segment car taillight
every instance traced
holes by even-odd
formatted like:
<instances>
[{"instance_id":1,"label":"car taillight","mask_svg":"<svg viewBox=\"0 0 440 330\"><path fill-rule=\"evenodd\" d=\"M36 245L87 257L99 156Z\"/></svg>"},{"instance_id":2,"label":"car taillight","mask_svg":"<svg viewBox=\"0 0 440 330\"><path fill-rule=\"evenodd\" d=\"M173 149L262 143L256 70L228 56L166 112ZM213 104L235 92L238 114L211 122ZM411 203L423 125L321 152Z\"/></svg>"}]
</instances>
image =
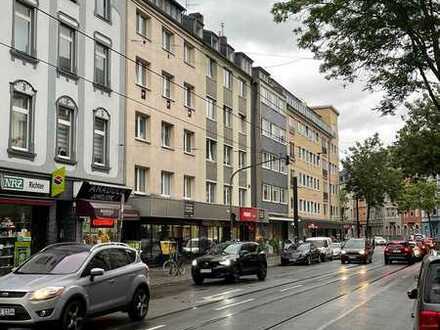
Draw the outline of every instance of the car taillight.
<instances>
[{"instance_id":1,"label":"car taillight","mask_svg":"<svg viewBox=\"0 0 440 330\"><path fill-rule=\"evenodd\" d=\"M420 312L419 319L419 329L422 330L435 329L439 329L440 327L440 312L438 312L427 310L425 310Z\"/></svg>"},{"instance_id":2,"label":"car taillight","mask_svg":"<svg viewBox=\"0 0 440 330\"><path fill-rule=\"evenodd\" d=\"M410 251L411 250L407 247L405 247L404 250L405 253L409 253Z\"/></svg>"}]
</instances>

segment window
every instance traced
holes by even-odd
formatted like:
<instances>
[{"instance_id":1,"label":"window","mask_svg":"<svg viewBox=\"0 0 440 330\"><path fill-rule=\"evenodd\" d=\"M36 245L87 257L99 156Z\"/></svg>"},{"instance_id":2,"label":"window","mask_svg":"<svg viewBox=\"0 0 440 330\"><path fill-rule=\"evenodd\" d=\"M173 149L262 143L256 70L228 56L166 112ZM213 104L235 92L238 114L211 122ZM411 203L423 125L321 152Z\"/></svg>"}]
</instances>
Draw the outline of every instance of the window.
<instances>
[{"instance_id":1,"label":"window","mask_svg":"<svg viewBox=\"0 0 440 330\"><path fill-rule=\"evenodd\" d=\"M72 73L76 72L75 62L76 58L76 37L74 29L64 24L59 24L59 39L58 50L59 54L58 63L59 69L66 72Z\"/></svg>"},{"instance_id":2,"label":"window","mask_svg":"<svg viewBox=\"0 0 440 330\"><path fill-rule=\"evenodd\" d=\"M224 87L229 88L227 89L232 89L233 81L232 82L233 77L232 72L226 69L224 69Z\"/></svg>"},{"instance_id":3,"label":"window","mask_svg":"<svg viewBox=\"0 0 440 330\"><path fill-rule=\"evenodd\" d=\"M271 160L270 166L271 164L271 169L276 172L280 172L280 159L275 155L271 154L270 156L272 161Z\"/></svg>"},{"instance_id":4,"label":"window","mask_svg":"<svg viewBox=\"0 0 440 330\"><path fill-rule=\"evenodd\" d=\"M224 165L231 166L232 166L232 154L233 152L232 147L225 145L224 146Z\"/></svg>"},{"instance_id":5,"label":"window","mask_svg":"<svg viewBox=\"0 0 440 330\"><path fill-rule=\"evenodd\" d=\"M73 158L74 132L74 109L58 104L57 109L57 122L56 145L56 156L60 158L69 160Z\"/></svg>"},{"instance_id":6,"label":"window","mask_svg":"<svg viewBox=\"0 0 440 330\"><path fill-rule=\"evenodd\" d=\"M107 20L110 20L110 0L96 0L95 14L98 16Z\"/></svg>"},{"instance_id":7,"label":"window","mask_svg":"<svg viewBox=\"0 0 440 330\"><path fill-rule=\"evenodd\" d=\"M166 148L170 148L172 147L173 139L173 125L165 122L162 122L161 131L161 146Z\"/></svg>"},{"instance_id":8,"label":"window","mask_svg":"<svg viewBox=\"0 0 440 330\"><path fill-rule=\"evenodd\" d=\"M287 167L284 159L280 159L282 160L279 160L279 172L282 173L286 174L287 172Z\"/></svg>"},{"instance_id":9,"label":"window","mask_svg":"<svg viewBox=\"0 0 440 330\"><path fill-rule=\"evenodd\" d=\"M217 156L216 145L217 144L216 141L209 139L207 139L206 142L206 148L207 160L214 161L216 161Z\"/></svg>"},{"instance_id":10,"label":"window","mask_svg":"<svg viewBox=\"0 0 440 330\"><path fill-rule=\"evenodd\" d=\"M241 79L239 79L239 92L241 97L246 97L246 86L245 82Z\"/></svg>"},{"instance_id":11,"label":"window","mask_svg":"<svg viewBox=\"0 0 440 330\"><path fill-rule=\"evenodd\" d=\"M184 105L189 108L194 108L194 87L186 83L184 85Z\"/></svg>"},{"instance_id":12,"label":"window","mask_svg":"<svg viewBox=\"0 0 440 330\"><path fill-rule=\"evenodd\" d=\"M148 141L149 139L149 116L140 113L136 113L135 121L135 135L136 139L139 139L144 141Z\"/></svg>"},{"instance_id":13,"label":"window","mask_svg":"<svg viewBox=\"0 0 440 330\"><path fill-rule=\"evenodd\" d=\"M194 133L188 130L184 130L184 152L187 153L191 153L193 152L194 134Z\"/></svg>"},{"instance_id":14,"label":"window","mask_svg":"<svg viewBox=\"0 0 440 330\"><path fill-rule=\"evenodd\" d=\"M216 101L208 97L206 98L207 104L207 118L211 119L212 120L216 120Z\"/></svg>"},{"instance_id":15,"label":"window","mask_svg":"<svg viewBox=\"0 0 440 330\"><path fill-rule=\"evenodd\" d=\"M193 188L194 182L194 177L190 176L184 176L184 199L192 199Z\"/></svg>"},{"instance_id":16,"label":"window","mask_svg":"<svg viewBox=\"0 0 440 330\"><path fill-rule=\"evenodd\" d=\"M110 85L109 57L109 48L102 44L96 42L95 51L95 83L102 86L109 87Z\"/></svg>"},{"instance_id":17,"label":"window","mask_svg":"<svg viewBox=\"0 0 440 330\"><path fill-rule=\"evenodd\" d=\"M136 83L139 85L143 87L148 87L150 83L150 64L147 62L138 57L137 59L136 57Z\"/></svg>"},{"instance_id":18,"label":"window","mask_svg":"<svg viewBox=\"0 0 440 330\"><path fill-rule=\"evenodd\" d=\"M106 110L102 109L95 110L94 127L93 150L93 164L99 166L108 166L108 137L108 128L110 117Z\"/></svg>"},{"instance_id":19,"label":"window","mask_svg":"<svg viewBox=\"0 0 440 330\"><path fill-rule=\"evenodd\" d=\"M246 117L244 115L240 114L239 115L240 130L240 134L241 133L245 135L247 134L247 124Z\"/></svg>"},{"instance_id":20,"label":"window","mask_svg":"<svg viewBox=\"0 0 440 330\"><path fill-rule=\"evenodd\" d=\"M151 22L151 18L138 11L136 15L137 25L137 33L144 37L148 37L150 36Z\"/></svg>"},{"instance_id":21,"label":"window","mask_svg":"<svg viewBox=\"0 0 440 330\"><path fill-rule=\"evenodd\" d=\"M163 29L162 32L162 47L167 51L173 53L174 35L174 34L169 31L165 29Z\"/></svg>"},{"instance_id":22,"label":"window","mask_svg":"<svg viewBox=\"0 0 440 330\"><path fill-rule=\"evenodd\" d=\"M287 203L286 196L286 190L282 188L280 188L280 203L285 204Z\"/></svg>"},{"instance_id":23,"label":"window","mask_svg":"<svg viewBox=\"0 0 440 330\"><path fill-rule=\"evenodd\" d=\"M272 187L272 202L277 203L281 202L280 201L280 188L276 187Z\"/></svg>"},{"instance_id":24,"label":"window","mask_svg":"<svg viewBox=\"0 0 440 330\"><path fill-rule=\"evenodd\" d=\"M271 137L271 123L265 119L262 119L262 133L264 136Z\"/></svg>"},{"instance_id":25,"label":"window","mask_svg":"<svg viewBox=\"0 0 440 330\"><path fill-rule=\"evenodd\" d=\"M263 201L270 202L271 202L271 186L266 184L263 184Z\"/></svg>"},{"instance_id":26,"label":"window","mask_svg":"<svg viewBox=\"0 0 440 330\"><path fill-rule=\"evenodd\" d=\"M232 127L232 109L229 108L225 106L224 109L224 126L230 128Z\"/></svg>"},{"instance_id":27,"label":"window","mask_svg":"<svg viewBox=\"0 0 440 330\"><path fill-rule=\"evenodd\" d=\"M213 59L209 58L208 57L207 70L207 75L210 79L211 78L215 79L216 73L216 63Z\"/></svg>"},{"instance_id":28,"label":"window","mask_svg":"<svg viewBox=\"0 0 440 330\"><path fill-rule=\"evenodd\" d=\"M206 199L207 203L215 203L216 201L216 184L212 182L207 182L206 185Z\"/></svg>"},{"instance_id":29,"label":"window","mask_svg":"<svg viewBox=\"0 0 440 330\"><path fill-rule=\"evenodd\" d=\"M191 45L185 42L184 47L184 59L185 63L192 65L196 64L195 63L195 48Z\"/></svg>"},{"instance_id":30,"label":"window","mask_svg":"<svg viewBox=\"0 0 440 330\"><path fill-rule=\"evenodd\" d=\"M224 205L229 205L231 201L231 186L227 185L224 185L223 194L224 199L223 200Z\"/></svg>"},{"instance_id":31,"label":"window","mask_svg":"<svg viewBox=\"0 0 440 330\"><path fill-rule=\"evenodd\" d=\"M21 93L14 90L12 98L11 121L10 141L11 147L13 149L27 152L30 151L30 147L32 142L31 119L32 121L32 96Z\"/></svg>"},{"instance_id":32,"label":"window","mask_svg":"<svg viewBox=\"0 0 440 330\"><path fill-rule=\"evenodd\" d=\"M243 188L239 188L239 206L241 207L245 207L247 202L247 189Z\"/></svg>"},{"instance_id":33,"label":"window","mask_svg":"<svg viewBox=\"0 0 440 330\"><path fill-rule=\"evenodd\" d=\"M123 267L124 267L130 264L130 261L126 252L126 251L120 248L114 248L110 249L110 255L111 269L117 269Z\"/></svg>"},{"instance_id":34,"label":"window","mask_svg":"<svg viewBox=\"0 0 440 330\"><path fill-rule=\"evenodd\" d=\"M270 169L272 168L271 161L271 154L266 152L264 152L262 156L263 156L262 162L263 161L262 167L266 169Z\"/></svg>"},{"instance_id":35,"label":"window","mask_svg":"<svg viewBox=\"0 0 440 330\"><path fill-rule=\"evenodd\" d=\"M146 193L147 191L146 181L147 175L147 169L142 167L136 166L135 169L135 193Z\"/></svg>"},{"instance_id":36,"label":"window","mask_svg":"<svg viewBox=\"0 0 440 330\"><path fill-rule=\"evenodd\" d=\"M161 195L166 197L170 197L172 192L172 181L173 173L162 171L161 174Z\"/></svg>"},{"instance_id":37,"label":"window","mask_svg":"<svg viewBox=\"0 0 440 330\"><path fill-rule=\"evenodd\" d=\"M20 52L24 53L28 55L34 55L35 45L35 12L33 8L25 5L20 1L16 0L14 6L15 10L14 17L14 37L13 44L14 48Z\"/></svg>"},{"instance_id":38,"label":"window","mask_svg":"<svg viewBox=\"0 0 440 330\"><path fill-rule=\"evenodd\" d=\"M242 151L239 151L239 168L242 168L246 166L247 164L246 158L247 156L246 152Z\"/></svg>"},{"instance_id":39,"label":"window","mask_svg":"<svg viewBox=\"0 0 440 330\"><path fill-rule=\"evenodd\" d=\"M172 90L172 82L174 78L173 76L163 72L162 77L162 83L163 81L162 88L162 96L168 99L172 99L173 95Z\"/></svg>"}]
</instances>

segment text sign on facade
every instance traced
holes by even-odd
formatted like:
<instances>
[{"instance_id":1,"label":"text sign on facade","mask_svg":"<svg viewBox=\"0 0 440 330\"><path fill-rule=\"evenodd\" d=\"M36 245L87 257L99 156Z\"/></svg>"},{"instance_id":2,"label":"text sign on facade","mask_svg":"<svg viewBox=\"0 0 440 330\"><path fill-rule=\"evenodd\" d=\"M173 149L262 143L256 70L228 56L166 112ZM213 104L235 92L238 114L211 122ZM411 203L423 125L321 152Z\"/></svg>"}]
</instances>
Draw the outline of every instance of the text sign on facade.
<instances>
[{"instance_id":1,"label":"text sign on facade","mask_svg":"<svg viewBox=\"0 0 440 330\"><path fill-rule=\"evenodd\" d=\"M240 221L243 222L256 222L258 217L258 209L254 208L240 208Z\"/></svg>"},{"instance_id":2,"label":"text sign on facade","mask_svg":"<svg viewBox=\"0 0 440 330\"><path fill-rule=\"evenodd\" d=\"M186 217L190 217L194 216L194 210L195 206L194 202L190 201L185 201L184 206L184 214Z\"/></svg>"},{"instance_id":3,"label":"text sign on facade","mask_svg":"<svg viewBox=\"0 0 440 330\"><path fill-rule=\"evenodd\" d=\"M43 194L50 194L50 181L48 180L35 179L31 178L21 177L17 176L3 175L1 178L1 189L3 190L12 191L27 192Z\"/></svg>"}]
</instances>

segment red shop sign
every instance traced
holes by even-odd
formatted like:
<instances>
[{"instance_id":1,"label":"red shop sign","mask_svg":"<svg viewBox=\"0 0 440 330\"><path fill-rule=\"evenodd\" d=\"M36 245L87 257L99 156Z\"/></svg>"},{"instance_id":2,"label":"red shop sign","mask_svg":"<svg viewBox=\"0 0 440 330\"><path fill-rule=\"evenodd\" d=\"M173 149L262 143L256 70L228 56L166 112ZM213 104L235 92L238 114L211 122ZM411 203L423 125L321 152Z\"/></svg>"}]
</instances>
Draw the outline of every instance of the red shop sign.
<instances>
[{"instance_id":1,"label":"red shop sign","mask_svg":"<svg viewBox=\"0 0 440 330\"><path fill-rule=\"evenodd\" d=\"M94 218L92 221L92 227L97 228L113 228L114 224L114 219L110 218L105 218L97 217L99 218Z\"/></svg>"},{"instance_id":2,"label":"red shop sign","mask_svg":"<svg viewBox=\"0 0 440 330\"><path fill-rule=\"evenodd\" d=\"M256 222L258 217L258 209L254 208L240 208L240 221L243 222Z\"/></svg>"}]
</instances>

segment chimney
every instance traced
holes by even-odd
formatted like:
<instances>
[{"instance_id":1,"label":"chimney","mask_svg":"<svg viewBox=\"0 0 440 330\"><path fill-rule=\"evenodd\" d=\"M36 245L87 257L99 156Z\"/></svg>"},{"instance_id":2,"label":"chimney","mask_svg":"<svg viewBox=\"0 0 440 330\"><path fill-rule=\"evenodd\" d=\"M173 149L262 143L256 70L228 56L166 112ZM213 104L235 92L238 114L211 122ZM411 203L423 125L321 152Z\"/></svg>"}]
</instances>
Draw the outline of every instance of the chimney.
<instances>
[{"instance_id":1,"label":"chimney","mask_svg":"<svg viewBox=\"0 0 440 330\"><path fill-rule=\"evenodd\" d=\"M193 17L194 19L203 25L204 23L204 16L200 13L191 13L189 16Z\"/></svg>"}]
</instances>

